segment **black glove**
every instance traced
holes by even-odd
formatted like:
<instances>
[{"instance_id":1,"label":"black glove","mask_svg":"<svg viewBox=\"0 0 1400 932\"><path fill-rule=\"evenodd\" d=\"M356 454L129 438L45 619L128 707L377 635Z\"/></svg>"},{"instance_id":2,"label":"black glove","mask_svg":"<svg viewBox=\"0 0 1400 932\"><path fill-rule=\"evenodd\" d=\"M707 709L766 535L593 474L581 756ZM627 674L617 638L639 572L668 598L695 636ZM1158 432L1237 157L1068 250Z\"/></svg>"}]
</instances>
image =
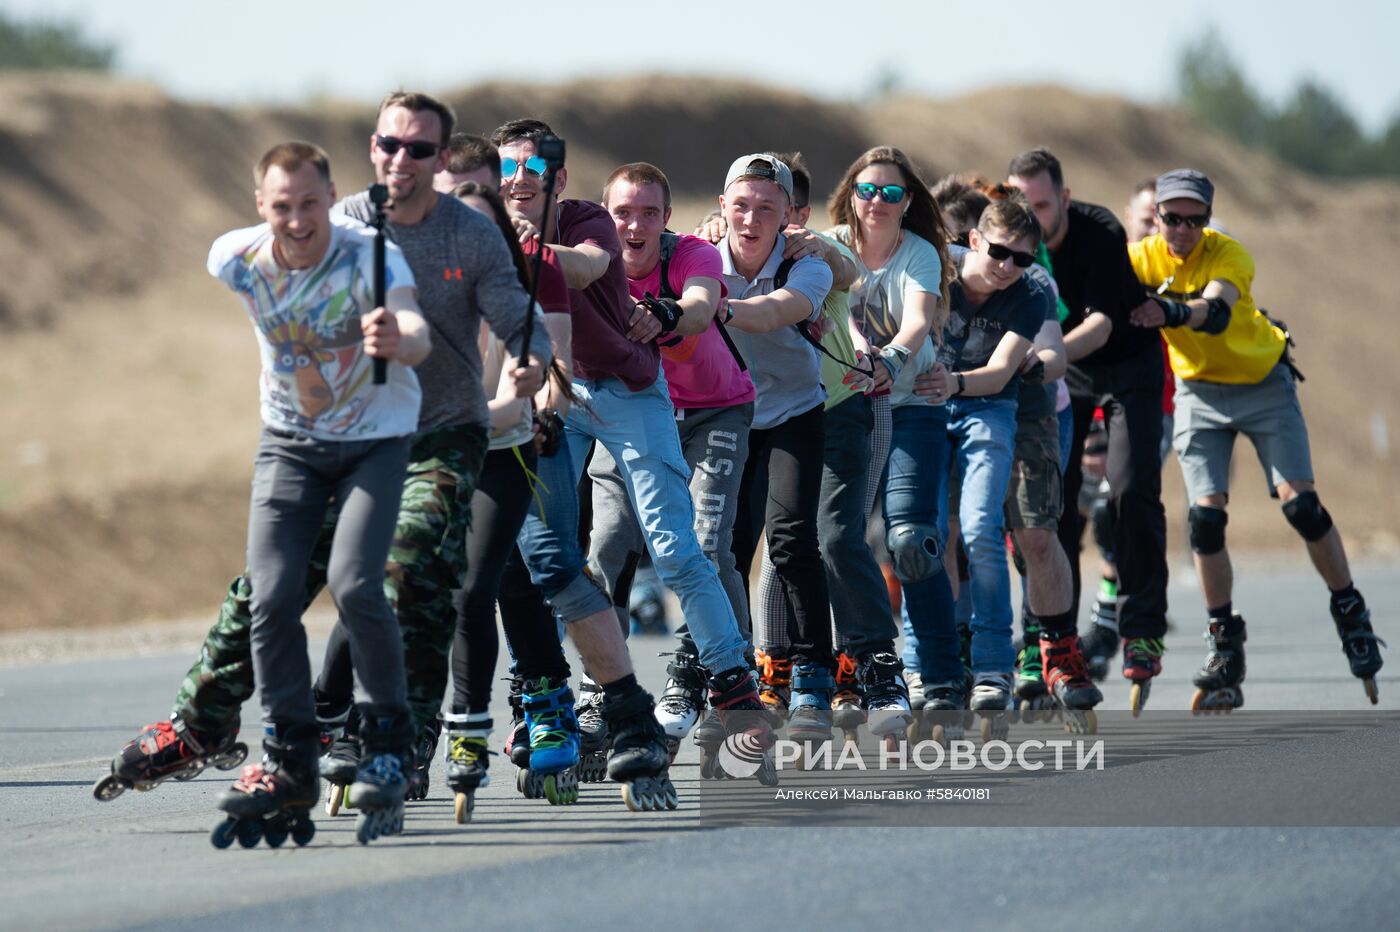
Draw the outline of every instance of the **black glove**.
<instances>
[{"instance_id":1,"label":"black glove","mask_svg":"<svg viewBox=\"0 0 1400 932\"><path fill-rule=\"evenodd\" d=\"M1163 326L1168 327L1178 327L1185 326L1190 320L1192 313L1191 308L1185 303L1172 299L1154 295L1153 298L1163 309L1166 319Z\"/></svg>"},{"instance_id":2,"label":"black glove","mask_svg":"<svg viewBox=\"0 0 1400 932\"><path fill-rule=\"evenodd\" d=\"M534 412L533 420L539 429L537 440L537 451L541 457L551 457L557 454L560 448L564 433L564 422L557 410L552 408Z\"/></svg>"},{"instance_id":3,"label":"black glove","mask_svg":"<svg viewBox=\"0 0 1400 932\"><path fill-rule=\"evenodd\" d=\"M1021 373L1022 383L1030 385L1039 385L1044 383L1045 379L1045 364L1042 359L1037 358L1030 368Z\"/></svg>"},{"instance_id":4,"label":"black glove","mask_svg":"<svg viewBox=\"0 0 1400 932\"><path fill-rule=\"evenodd\" d=\"M669 298L657 298L647 291L642 303L661 325L661 333L670 333L675 330L684 312L678 302Z\"/></svg>"}]
</instances>

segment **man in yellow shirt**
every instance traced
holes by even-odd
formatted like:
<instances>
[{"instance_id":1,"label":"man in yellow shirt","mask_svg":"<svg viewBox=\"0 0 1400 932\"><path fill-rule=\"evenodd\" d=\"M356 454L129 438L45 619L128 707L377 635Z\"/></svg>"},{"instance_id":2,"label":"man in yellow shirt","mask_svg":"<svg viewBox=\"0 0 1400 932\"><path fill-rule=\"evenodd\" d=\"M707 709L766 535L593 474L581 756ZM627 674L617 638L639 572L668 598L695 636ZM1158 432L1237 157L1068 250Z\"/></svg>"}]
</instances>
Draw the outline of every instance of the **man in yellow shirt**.
<instances>
[{"instance_id":1,"label":"man in yellow shirt","mask_svg":"<svg viewBox=\"0 0 1400 932\"><path fill-rule=\"evenodd\" d=\"M1208 612L1212 649L1196 678L1192 711L1239 708L1243 703L1245 622L1232 608L1233 570L1225 546L1230 461L1236 436L1242 433L1255 445L1273 496L1280 498L1285 519L1305 540L1309 555L1331 591L1331 611L1353 674L1362 679L1371 702L1378 702L1374 678L1383 663L1365 600L1354 587L1341 536L1315 490L1306 425L1297 397L1293 369L1286 356L1287 334L1256 307L1250 293L1255 264L1239 242L1209 227L1214 189L1208 178L1197 170L1181 169L1162 174L1156 185L1157 233L1128 248L1137 278L1156 299L1133 312L1134 325L1162 328L1177 381L1174 439L1191 503L1188 519L1189 542Z\"/></svg>"}]
</instances>

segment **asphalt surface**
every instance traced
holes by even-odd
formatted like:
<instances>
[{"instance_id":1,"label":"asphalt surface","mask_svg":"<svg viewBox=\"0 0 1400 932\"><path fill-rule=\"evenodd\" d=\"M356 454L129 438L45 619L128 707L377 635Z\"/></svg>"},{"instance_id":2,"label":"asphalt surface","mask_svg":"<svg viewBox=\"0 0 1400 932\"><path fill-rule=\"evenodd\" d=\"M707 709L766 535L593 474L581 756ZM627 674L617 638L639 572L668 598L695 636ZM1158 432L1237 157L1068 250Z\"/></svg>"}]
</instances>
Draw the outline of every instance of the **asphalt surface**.
<instances>
[{"instance_id":1,"label":"asphalt surface","mask_svg":"<svg viewBox=\"0 0 1400 932\"><path fill-rule=\"evenodd\" d=\"M1122 681L1107 682L1100 726L1107 766L1076 773L783 773L779 789L981 787L991 800L959 805L880 803L824 809L782 803L752 781L721 784L699 780L697 753L688 741L671 773L682 798L677 812L629 813L612 784L584 785L579 804L562 808L518 797L510 764L498 756L469 826L456 826L438 762L429 799L410 806L405 835L358 846L351 817L328 818L318 810L316 840L306 849L213 850L206 837L219 818L213 801L234 775L217 771L99 804L90 793L114 753L145 724L166 714L189 651L13 663L0 672L0 928L260 928L391 927L764 928L896 927L985 928L1031 924L1036 928L1394 928L1395 864L1400 861L1400 806L1392 790L1400 761L1400 687L1381 672L1381 705L1372 708L1344 663L1317 578L1304 566L1240 568L1236 604L1249 620L1247 706L1234 716L1197 719L1165 711L1186 709L1203 652L1198 594L1180 571L1172 584L1174 627L1147 717L1132 721ZM1371 565L1356 572L1382 637L1400 638L1400 569ZM632 648L644 686L660 692L667 639L638 638ZM1067 738L1054 724L1013 725L1009 740ZM504 740L502 696L493 744ZM248 725L242 738L255 744L258 728Z\"/></svg>"}]
</instances>

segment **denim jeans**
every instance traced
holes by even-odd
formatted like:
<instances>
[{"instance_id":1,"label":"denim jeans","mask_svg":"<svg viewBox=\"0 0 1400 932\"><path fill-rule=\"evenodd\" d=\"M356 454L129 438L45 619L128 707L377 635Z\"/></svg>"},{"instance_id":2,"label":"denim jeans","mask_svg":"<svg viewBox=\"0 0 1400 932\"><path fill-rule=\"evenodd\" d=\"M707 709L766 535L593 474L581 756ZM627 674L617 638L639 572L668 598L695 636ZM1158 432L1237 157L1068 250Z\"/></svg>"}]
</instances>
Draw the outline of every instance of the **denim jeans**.
<instances>
[{"instance_id":1,"label":"denim jeans","mask_svg":"<svg viewBox=\"0 0 1400 932\"><path fill-rule=\"evenodd\" d=\"M932 564L920 579L910 579L895 565L900 574L908 620L904 654L907 667L920 671L926 684L962 683L963 672L960 660L951 587L941 560L942 541L946 539L946 515L941 514L939 489L946 491L949 454L946 406L912 404L893 407L892 441L884 477L883 514L887 534L901 525L916 525L938 538L938 553L929 555Z\"/></svg>"},{"instance_id":2,"label":"denim jeans","mask_svg":"<svg viewBox=\"0 0 1400 932\"><path fill-rule=\"evenodd\" d=\"M747 589L737 568L732 546L733 531L753 409L752 403L725 407L687 410L676 422L684 457L691 470L689 488L697 519L695 530L701 550L716 567L742 632L748 641ZM626 632L629 600L634 575L645 546L644 535L632 509L622 473L606 447L597 446L587 467L592 486L593 523L588 557L590 573L608 588ZM675 631L682 653L698 654L686 621Z\"/></svg>"},{"instance_id":3,"label":"denim jeans","mask_svg":"<svg viewBox=\"0 0 1400 932\"><path fill-rule=\"evenodd\" d=\"M573 471L566 483L575 496L589 444L595 440L608 450L623 476L632 508L643 530L648 551L661 581L676 594L703 664L711 671L720 672L746 665L747 644L714 564L702 552L695 530L695 513L689 485L690 471L682 452L665 378L658 365L658 379L648 388L634 392L618 379L575 381L572 386L584 403L572 406L566 423L565 438ZM577 504L574 521L567 531L573 535L577 526ZM603 595L601 608L608 608L612 602Z\"/></svg>"},{"instance_id":4,"label":"denim jeans","mask_svg":"<svg viewBox=\"0 0 1400 932\"><path fill-rule=\"evenodd\" d=\"M1012 613L1004 527L1004 503L1012 465L1016 427L1016 403L1014 399L953 398L947 403L950 464L955 461L962 479L959 505L960 536L968 557L972 606L971 629L972 668L974 676L985 673L1009 673L1013 670ZM945 501L948 470L944 470L938 501ZM946 516L941 529L946 533Z\"/></svg>"}]
</instances>

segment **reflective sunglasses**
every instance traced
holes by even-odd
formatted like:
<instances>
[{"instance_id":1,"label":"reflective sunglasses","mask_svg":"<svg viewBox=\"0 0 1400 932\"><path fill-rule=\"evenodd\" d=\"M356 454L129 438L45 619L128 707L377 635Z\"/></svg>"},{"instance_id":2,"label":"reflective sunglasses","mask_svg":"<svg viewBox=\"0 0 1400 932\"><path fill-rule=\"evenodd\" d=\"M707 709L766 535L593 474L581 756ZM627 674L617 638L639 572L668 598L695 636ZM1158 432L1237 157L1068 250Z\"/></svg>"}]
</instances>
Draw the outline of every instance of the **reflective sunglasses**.
<instances>
[{"instance_id":1,"label":"reflective sunglasses","mask_svg":"<svg viewBox=\"0 0 1400 932\"><path fill-rule=\"evenodd\" d=\"M906 187L899 185L878 185L871 183L856 183L854 187L854 192L857 198L864 201L874 200L877 196L887 204L898 204L903 200L906 194Z\"/></svg>"},{"instance_id":2,"label":"reflective sunglasses","mask_svg":"<svg viewBox=\"0 0 1400 932\"><path fill-rule=\"evenodd\" d=\"M396 137L375 134L376 145L382 152L391 157L398 153L401 149L405 150L410 158L414 160L422 160L435 156L441 148L439 144L426 141L414 141L406 142Z\"/></svg>"},{"instance_id":3,"label":"reflective sunglasses","mask_svg":"<svg viewBox=\"0 0 1400 932\"><path fill-rule=\"evenodd\" d=\"M1035 256L1031 253L1016 251L1002 244L986 241L988 255L993 261L1002 262L1010 258L1016 267L1022 269L1030 267L1035 260Z\"/></svg>"},{"instance_id":4,"label":"reflective sunglasses","mask_svg":"<svg viewBox=\"0 0 1400 932\"><path fill-rule=\"evenodd\" d=\"M501 170L503 179L509 179L515 176L519 168L523 166L527 174L539 177L544 175L547 169L547 161L541 156L531 156L522 162L512 158L506 157L501 158Z\"/></svg>"},{"instance_id":5,"label":"reflective sunglasses","mask_svg":"<svg viewBox=\"0 0 1400 932\"><path fill-rule=\"evenodd\" d=\"M1171 212L1159 212L1157 216L1165 226L1174 228L1183 225L1193 229L1202 229L1210 222L1210 213L1186 216Z\"/></svg>"}]
</instances>

